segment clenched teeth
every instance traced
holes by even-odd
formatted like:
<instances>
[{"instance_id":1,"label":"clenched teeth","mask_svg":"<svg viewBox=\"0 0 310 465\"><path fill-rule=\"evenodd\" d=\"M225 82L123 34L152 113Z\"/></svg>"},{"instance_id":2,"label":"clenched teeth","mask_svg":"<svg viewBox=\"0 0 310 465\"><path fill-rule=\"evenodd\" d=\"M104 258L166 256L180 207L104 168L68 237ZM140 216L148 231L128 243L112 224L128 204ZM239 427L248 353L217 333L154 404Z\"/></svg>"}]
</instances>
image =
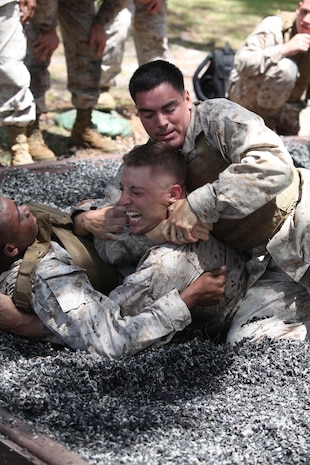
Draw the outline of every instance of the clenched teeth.
<instances>
[{"instance_id":1,"label":"clenched teeth","mask_svg":"<svg viewBox=\"0 0 310 465\"><path fill-rule=\"evenodd\" d=\"M142 215L136 212L128 211L126 213L130 221L138 221L142 216Z\"/></svg>"}]
</instances>

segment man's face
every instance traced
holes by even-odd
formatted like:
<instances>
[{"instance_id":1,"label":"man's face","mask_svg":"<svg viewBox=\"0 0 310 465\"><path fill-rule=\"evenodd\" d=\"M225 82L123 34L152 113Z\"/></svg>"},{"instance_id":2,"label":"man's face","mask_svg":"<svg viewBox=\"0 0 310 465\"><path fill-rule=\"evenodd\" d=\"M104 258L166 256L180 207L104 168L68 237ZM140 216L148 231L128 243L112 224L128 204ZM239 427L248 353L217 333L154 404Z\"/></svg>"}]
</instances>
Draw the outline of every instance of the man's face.
<instances>
[{"instance_id":1,"label":"man's face","mask_svg":"<svg viewBox=\"0 0 310 465\"><path fill-rule=\"evenodd\" d=\"M298 6L296 11L297 17L296 24L298 33L305 33L310 34L310 0L305 0L302 2L300 2Z\"/></svg>"},{"instance_id":2,"label":"man's face","mask_svg":"<svg viewBox=\"0 0 310 465\"><path fill-rule=\"evenodd\" d=\"M182 147L190 120L190 116L192 105L188 91L184 91L183 95L178 92L168 83L164 83L151 90L136 93L136 108L141 121L146 131L153 140L159 141L163 141L169 145L178 148Z\"/></svg>"},{"instance_id":3,"label":"man's face","mask_svg":"<svg viewBox=\"0 0 310 465\"><path fill-rule=\"evenodd\" d=\"M9 199L5 199L5 216L7 223L7 232L8 242L13 242L19 249L22 254L25 251L27 247L33 243L37 235L38 230L36 218L31 213L26 205L17 206L13 201Z\"/></svg>"},{"instance_id":4,"label":"man's face","mask_svg":"<svg viewBox=\"0 0 310 465\"><path fill-rule=\"evenodd\" d=\"M120 188L122 193L118 204L125 206L131 233L133 234L140 235L149 231L167 217L167 209L170 204L172 180L167 174L152 174L150 166L133 167L124 166L121 177Z\"/></svg>"}]
</instances>

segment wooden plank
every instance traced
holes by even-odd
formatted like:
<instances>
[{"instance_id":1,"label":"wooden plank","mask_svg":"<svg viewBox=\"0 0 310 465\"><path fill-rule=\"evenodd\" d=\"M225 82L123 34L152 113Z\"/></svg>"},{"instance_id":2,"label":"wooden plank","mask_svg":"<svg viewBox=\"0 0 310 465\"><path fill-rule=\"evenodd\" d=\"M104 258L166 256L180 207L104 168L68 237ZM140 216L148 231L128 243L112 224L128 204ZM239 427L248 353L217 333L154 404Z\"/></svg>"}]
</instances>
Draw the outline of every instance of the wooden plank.
<instances>
[{"instance_id":1,"label":"wooden plank","mask_svg":"<svg viewBox=\"0 0 310 465\"><path fill-rule=\"evenodd\" d=\"M0 461L1 465L46 465L46 462L43 462L35 457L31 454L26 449L22 448L9 439L0 438Z\"/></svg>"},{"instance_id":2,"label":"wooden plank","mask_svg":"<svg viewBox=\"0 0 310 465\"><path fill-rule=\"evenodd\" d=\"M28 424L20 420L1 408L0 409L0 433L21 448L25 449L36 458L43 461L44 465L85 465L88 463L78 455L70 451L60 444L48 438L40 433L32 432ZM6 462L11 465L18 465L14 462ZM20 465L24 465L22 461Z\"/></svg>"}]
</instances>

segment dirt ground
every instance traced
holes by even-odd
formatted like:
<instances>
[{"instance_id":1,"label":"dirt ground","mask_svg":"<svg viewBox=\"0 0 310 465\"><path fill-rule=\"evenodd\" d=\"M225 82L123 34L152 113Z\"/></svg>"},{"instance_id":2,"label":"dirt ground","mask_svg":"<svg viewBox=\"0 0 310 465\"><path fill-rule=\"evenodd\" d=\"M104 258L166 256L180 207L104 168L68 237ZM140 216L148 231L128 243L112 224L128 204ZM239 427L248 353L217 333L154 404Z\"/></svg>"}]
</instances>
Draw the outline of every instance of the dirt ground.
<instances>
[{"instance_id":1,"label":"dirt ground","mask_svg":"<svg viewBox=\"0 0 310 465\"><path fill-rule=\"evenodd\" d=\"M58 160L68 159L72 157L88 157L94 155L102 155L102 151L90 149L82 149L73 151L68 148L68 139L70 132L58 126L55 121L55 116L72 108L70 93L66 90L66 66L62 44L52 58L50 69L52 85L46 96L49 112L42 116L41 125L46 142L56 155ZM122 71L116 78L116 86L112 88L111 92L117 103L117 112L129 121L132 128L132 137L116 137L117 151L116 155L121 155L131 149L133 145L143 143L148 139L135 111L134 106L128 92L128 83L131 76L138 66L133 42L130 37L126 45ZM192 82L192 78L197 67L205 57L207 52L184 47L173 44L170 48L170 61L176 64L184 74L186 88L190 91L191 97L195 100L195 95ZM0 166L9 166L10 160L9 147L10 147L8 135L5 128L0 128ZM302 126L300 136L310 137L310 107L308 106L301 115Z\"/></svg>"},{"instance_id":2,"label":"dirt ground","mask_svg":"<svg viewBox=\"0 0 310 465\"><path fill-rule=\"evenodd\" d=\"M58 126L55 122L55 116L62 112L72 109L71 96L66 87L67 80L66 71L66 66L62 43L52 57L50 68L51 80L52 85L46 96L47 104L49 112L42 116L41 126L47 144L54 152L59 160L75 157L82 157L102 154L102 151L87 149L74 151L70 151L68 147L68 139L70 132ZM116 77L116 86L110 90L117 103L117 112L129 121L132 128L132 137L116 137L116 142L118 150L118 154L122 154L131 149L134 144L144 143L147 139L145 132L140 122L135 113L135 109L128 92L128 83L131 76L138 66L133 42L130 37L126 44L125 52L121 74ZM204 58L207 53L201 51L187 48L177 45L170 45L170 60L182 69L185 79L186 85L193 98L195 98L192 82L192 77L197 67ZM8 166L10 162L9 146L9 140L7 132L5 128L0 128L0 166Z\"/></svg>"},{"instance_id":3,"label":"dirt ground","mask_svg":"<svg viewBox=\"0 0 310 465\"><path fill-rule=\"evenodd\" d=\"M100 153L100 151L92 150L79 150L74 153L68 151L66 146L69 133L55 125L54 118L56 113L72 108L70 94L66 89L66 66L62 47L60 47L54 55L50 67L52 82L51 90L47 94L47 103L50 111L42 120L42 128L44 128L45 136L49 146L54 150L58 158L73 156L82 156ZM146 143L147 137L138 117L136 116L135 109L128 91L128 81L138 65L133 42L130 38L127 42L125 52L121 74L116 77L116 86L111 89L111 93L117 102L117 112L129 121L132 128L132 137L117 137L116 140L120 155L131 149L134 144ZM174 45L170 47L170 60L183 70L186 84L193 98L195 98L192 82L192 77L197 67L207 54L198 50L188 49L180 46Z\"/></svg>"}]
</instances>

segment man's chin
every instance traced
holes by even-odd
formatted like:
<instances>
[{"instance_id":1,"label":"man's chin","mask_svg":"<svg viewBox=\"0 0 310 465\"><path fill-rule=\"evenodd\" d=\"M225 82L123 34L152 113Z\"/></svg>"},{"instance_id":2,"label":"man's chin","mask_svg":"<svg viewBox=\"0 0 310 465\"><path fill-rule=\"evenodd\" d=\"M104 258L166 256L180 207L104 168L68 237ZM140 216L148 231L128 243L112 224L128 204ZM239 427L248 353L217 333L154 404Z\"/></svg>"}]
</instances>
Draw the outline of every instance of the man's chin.
<instances>
[{"instance_id":1,"label":"man's chin","mask_svg":"<svg viewBox=\"0 0 310 465\"><path fill-rule=\"evenodd\" d=\"M170 146L176 148L178 148L183 145L180 143L179 139L176 135L172 135L170 136L162 137L159 139L160 141L165 143Z\"/></svg>"}]
</instances>

